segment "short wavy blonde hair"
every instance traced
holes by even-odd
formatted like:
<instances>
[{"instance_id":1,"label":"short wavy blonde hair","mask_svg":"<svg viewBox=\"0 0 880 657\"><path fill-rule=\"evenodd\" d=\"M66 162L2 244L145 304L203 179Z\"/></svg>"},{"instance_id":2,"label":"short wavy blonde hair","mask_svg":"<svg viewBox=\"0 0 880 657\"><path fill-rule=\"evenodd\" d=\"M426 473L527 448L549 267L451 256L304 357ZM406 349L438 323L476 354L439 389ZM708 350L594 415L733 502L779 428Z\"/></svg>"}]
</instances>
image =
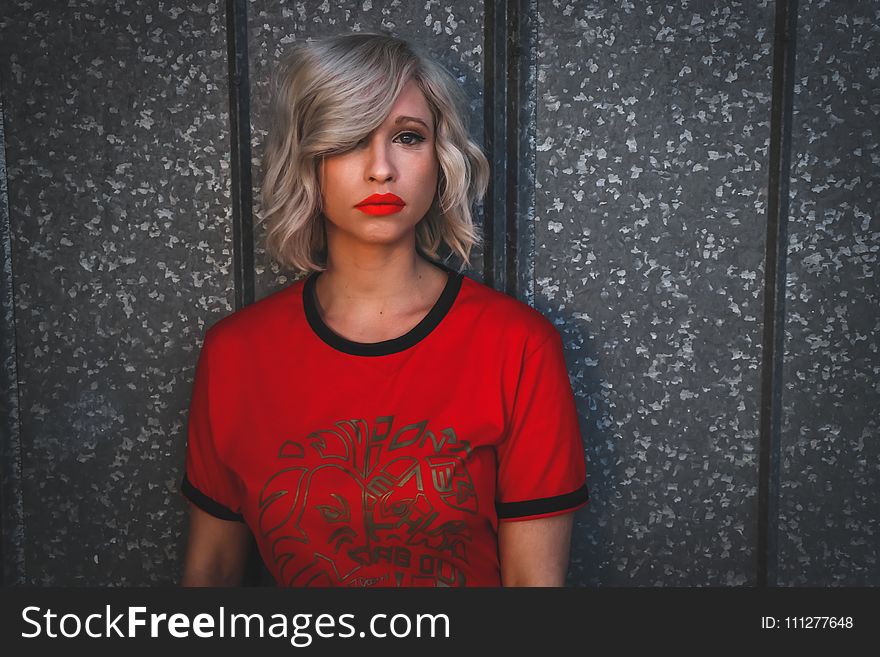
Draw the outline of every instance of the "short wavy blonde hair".
<instances>
[{"instance_id":1,"label":"short wavy blonde hair","mask_svg":"<svg viewBox=\"0 0 880 657\"><path fill-rule=\"evenodd\" d=\"M467 100L457 80L443 67L403 39L374 33L350 33L297 44L282 57L270 79L270 122L264 150L260 220L266 223L266 253L284 267L305 272L325 270L327 245L318 172L323 157L348 151L383 123L406 82L414 81L423 93L432 112L435 128L435 149L439 164L438 188L431 208L416 226L416 246L423 254L436 259L443 242L462 260L464 266L470 266L470 251L482 241L473 221L471 205L485 196L489 178L489 165L480 147L470 139L466 120Z\"/></svg>"}]
</instances>

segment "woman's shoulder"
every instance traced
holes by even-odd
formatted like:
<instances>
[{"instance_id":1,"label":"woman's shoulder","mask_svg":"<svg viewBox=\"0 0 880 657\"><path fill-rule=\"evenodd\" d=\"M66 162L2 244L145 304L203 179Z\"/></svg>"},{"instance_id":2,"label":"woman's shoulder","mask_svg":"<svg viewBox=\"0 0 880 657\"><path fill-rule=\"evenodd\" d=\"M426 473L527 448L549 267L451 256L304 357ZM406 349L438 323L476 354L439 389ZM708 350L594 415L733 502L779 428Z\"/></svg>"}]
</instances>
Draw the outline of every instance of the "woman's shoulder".
<instances>
[{"instance_id":1,"label":"woman's shoulder","mask_svg":"<svg viewBox=\"0 0 880 657\"><path fill-rule=\"evenodd\" d=\"M471 316L467 319L474 322L474 326L479 328L480 333L494 335L499 339L537 346L553 336L559 336L557 328L545 315L527 303L465 275L462 287L462 305Z\"/></svg>"},{"instance_id":2,"label":"woman's shoulder","mask_svg":"<svg viewBox=\"0 0 880 657\"><path fill-rule=\"evenodd\" d=\"M235 343L254 344L254 340L264 341L271 338L271 334L283 325L289 325L290 318L302 308L295 302L301 293L304 279L298 279L282 288L269 293L260 299L220 318L210 325L206 332L206 340L218 341L226 344Z\"/></svg>"}]
</instances>

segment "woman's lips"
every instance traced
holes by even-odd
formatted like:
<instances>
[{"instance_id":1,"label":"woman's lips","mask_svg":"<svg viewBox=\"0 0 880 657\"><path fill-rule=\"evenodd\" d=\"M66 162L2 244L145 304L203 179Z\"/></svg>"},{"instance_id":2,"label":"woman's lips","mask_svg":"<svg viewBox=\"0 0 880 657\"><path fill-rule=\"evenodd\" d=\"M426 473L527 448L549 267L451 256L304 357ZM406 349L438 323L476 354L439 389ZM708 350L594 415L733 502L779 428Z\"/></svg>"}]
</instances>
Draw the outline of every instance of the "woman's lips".
<instances>
[{"instance_id":1,"label":"woman's lips","mask_svg":"<svg viewBox=\"0 0 880 657\"><path fill-rule=\"evenodd\" d=\"M357 206L357 209L369 215L387 215L399 212L405 207L403 205L389 204L370 204L364 205Z\"/></svg>"},{"instance_id":2,"label":"woman's lips","mask_svg":"<svg viewBox=\"0 0 880 657\"><path fill-rule=\"evenodd\" d=\"M402 199L391 193L385 194L374 194L359 203L356 208L367 214L374 215L386 215L395 213L401 211L405 205Z\"/></svg>"}]
</instances>

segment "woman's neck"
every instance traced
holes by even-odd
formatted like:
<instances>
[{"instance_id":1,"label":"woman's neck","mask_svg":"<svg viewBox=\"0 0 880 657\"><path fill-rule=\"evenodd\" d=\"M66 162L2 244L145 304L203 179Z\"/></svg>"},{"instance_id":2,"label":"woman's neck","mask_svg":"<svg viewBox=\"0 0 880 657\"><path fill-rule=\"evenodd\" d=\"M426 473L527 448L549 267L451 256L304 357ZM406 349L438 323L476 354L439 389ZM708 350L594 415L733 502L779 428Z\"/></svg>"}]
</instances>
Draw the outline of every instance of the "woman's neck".
<instances>
[{"instance_id":1,"label":"woman's neck","mask_svg":"<svg viewBox=\"0 0 880 657\"><path fill-rule=\"evenodd\" d=\"M350 254L343 258L328 257L327 269L317 278L315 290L320 311L326 322L378 325L409 320L413 317L428 312L442 293L448 279L447 273L421 256L414 250L380 257L357 256Z\"/></svg>"}]
</instances>

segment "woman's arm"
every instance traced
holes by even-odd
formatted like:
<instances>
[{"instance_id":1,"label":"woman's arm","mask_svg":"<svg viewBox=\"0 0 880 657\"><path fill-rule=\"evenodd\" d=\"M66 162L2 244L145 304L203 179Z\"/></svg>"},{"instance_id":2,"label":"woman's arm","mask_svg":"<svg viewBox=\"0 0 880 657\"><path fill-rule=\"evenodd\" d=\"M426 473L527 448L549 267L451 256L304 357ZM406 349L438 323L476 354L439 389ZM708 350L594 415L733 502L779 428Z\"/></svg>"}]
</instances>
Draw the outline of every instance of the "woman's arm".
<instances>
[{"instance_id":1,"label":"woman's arm","mask_svg":"<svg viewBox=\"0 0 880 657\"><path fill-rule=\"evenodd\" d=\"M523 586L564 586L568 565L574 513L567 513L559 515L530 520L500 522L498 532L499 552L502 586L506 587Z\"/></svg>"},{"instance_id":2,"label":"woman's arm","mask_svg":"<svg viewBox=\"0 0 880 657\"><path fill-rule=\"evenodd\" d=\"M250 541L250 531L244 523L216 518L190 503L191 510L188 541L181 586L190 587L206 586L210 587L233 586L240 586L243 580Z\"/></svg>"}]
</instances>

